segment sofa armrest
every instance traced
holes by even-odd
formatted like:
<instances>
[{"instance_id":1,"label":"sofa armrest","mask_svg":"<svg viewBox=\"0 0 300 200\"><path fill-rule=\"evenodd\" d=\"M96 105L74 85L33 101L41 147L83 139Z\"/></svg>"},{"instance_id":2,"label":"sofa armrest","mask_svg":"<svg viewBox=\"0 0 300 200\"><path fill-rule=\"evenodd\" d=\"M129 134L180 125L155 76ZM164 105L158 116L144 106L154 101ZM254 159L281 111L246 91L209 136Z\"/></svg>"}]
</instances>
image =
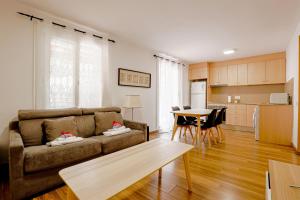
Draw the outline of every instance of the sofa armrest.
<instances>
[{"instance_id":1,"label":"sofa armrest","mask_svg":"<svg viewBox=\"0 0 300 200\"><path fill-rule=\"evenodd\" d=\"M132 129L139 130L143 131L144 132L145 140L146 142L147 138L147 125L148 124L139 122L128 120L123 120L125 126Z\"/></svg>"},{"instance_id":2,"label":"sofa armrest","mask_svg":"<svg viewBox=\"0 0 300 200\"><path fill-rule=\"evenodd\" d=\"M23 172L24 154L24 146L20 133L14 130L10 130L9 135L10 135L9 148L9 167L10 179L14 179L19 178L23 176Z\"/></svg>"}]
</instances>

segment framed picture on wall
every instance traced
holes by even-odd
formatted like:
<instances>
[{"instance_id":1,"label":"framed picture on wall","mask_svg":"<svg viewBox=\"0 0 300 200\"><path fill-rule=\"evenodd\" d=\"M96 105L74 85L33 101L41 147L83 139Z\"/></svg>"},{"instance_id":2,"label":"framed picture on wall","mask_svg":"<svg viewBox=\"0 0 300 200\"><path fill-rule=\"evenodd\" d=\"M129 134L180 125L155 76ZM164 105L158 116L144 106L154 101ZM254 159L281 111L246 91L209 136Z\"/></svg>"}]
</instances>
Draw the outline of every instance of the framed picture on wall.
<instances>
[{"instance_id":1,"label":"framed picture on wall","mask_svg":"<svg viewBox=\"0 0 300 200\"><path fill-rule=\"evenodd\" d=\"M118 71L118 85L121 86L142 87L145 88L151 88L151 74L149 73L141 72L127 69L119 68Z\"/></svg>"}]
</instances>

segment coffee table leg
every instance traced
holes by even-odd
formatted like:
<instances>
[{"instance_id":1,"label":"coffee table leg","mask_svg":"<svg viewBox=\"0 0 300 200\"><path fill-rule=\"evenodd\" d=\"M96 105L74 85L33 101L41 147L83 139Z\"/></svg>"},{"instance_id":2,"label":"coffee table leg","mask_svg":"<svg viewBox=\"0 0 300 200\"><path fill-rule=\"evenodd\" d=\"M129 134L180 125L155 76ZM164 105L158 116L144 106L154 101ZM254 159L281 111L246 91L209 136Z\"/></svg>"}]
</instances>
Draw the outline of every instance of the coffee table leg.
<instances>
[{"instance_id":1,"label":"coffee table leg","mask_svg":"<svg viewBox=\"0 0 300 200\"><path fill-rule=\"evenodd\" d=\"M192 192L191 176L190 173L189 158L189 157L188 153L187 153L183 154L183 156L184 164L186 176L188 188L189 193L190 192Z\"/></svg>"},{"instance_id":2,"label":"coffee table leg","mask_svg":"<svg viewBox=\"0 0 300 200\"><path fill-rule=\"evenodd\" d=\"M67 200L78 200L78 199L71 189L67 186Z\"/></svg>"}]
</instances>

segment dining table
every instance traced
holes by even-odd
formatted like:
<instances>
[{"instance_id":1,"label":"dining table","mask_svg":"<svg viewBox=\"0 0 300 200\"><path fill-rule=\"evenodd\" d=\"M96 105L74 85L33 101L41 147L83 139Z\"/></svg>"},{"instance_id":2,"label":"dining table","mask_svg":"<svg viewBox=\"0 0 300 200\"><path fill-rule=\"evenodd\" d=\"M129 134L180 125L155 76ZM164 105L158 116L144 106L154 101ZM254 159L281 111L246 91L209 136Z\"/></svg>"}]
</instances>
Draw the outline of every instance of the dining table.
<instances>
[{"instance_id":1,"label":"dining table","mask_svg":"<svg viewBox=\"0 0 300 200\"><path fill-rule=\"evenodd\" d=\"M178 127L177 122L179 116L189 117L193 117L197 118L197 130L195 135L193 139L193 144L195 144L199 139L201 142L201 117L205 117L209 115L211 113L212 109L190 109L186 110L172 111L170 112L173 113L175 117L172 134L171 140L174 140Z\"/></svg>"}]
</instances>

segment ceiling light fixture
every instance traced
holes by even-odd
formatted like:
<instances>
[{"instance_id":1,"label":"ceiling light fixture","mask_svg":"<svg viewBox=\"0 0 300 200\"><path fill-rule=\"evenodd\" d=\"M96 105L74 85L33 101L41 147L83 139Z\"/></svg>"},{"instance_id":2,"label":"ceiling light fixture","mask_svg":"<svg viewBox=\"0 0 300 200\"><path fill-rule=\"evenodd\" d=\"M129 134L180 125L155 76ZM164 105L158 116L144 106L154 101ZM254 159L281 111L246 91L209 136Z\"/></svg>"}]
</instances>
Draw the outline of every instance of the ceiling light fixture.
<instances>
[{"instance_id":1,"label":"ceiling light fixture","mask_svg":"<svg viewBox=\"0 0 300 200\"><path fill-rule=\"evenodd\" d=\"M228 50L224 50L223 53L223 54L228 55L235 53L237 51L234 49L226 49Z\"/></svg>"}]
</instances>

